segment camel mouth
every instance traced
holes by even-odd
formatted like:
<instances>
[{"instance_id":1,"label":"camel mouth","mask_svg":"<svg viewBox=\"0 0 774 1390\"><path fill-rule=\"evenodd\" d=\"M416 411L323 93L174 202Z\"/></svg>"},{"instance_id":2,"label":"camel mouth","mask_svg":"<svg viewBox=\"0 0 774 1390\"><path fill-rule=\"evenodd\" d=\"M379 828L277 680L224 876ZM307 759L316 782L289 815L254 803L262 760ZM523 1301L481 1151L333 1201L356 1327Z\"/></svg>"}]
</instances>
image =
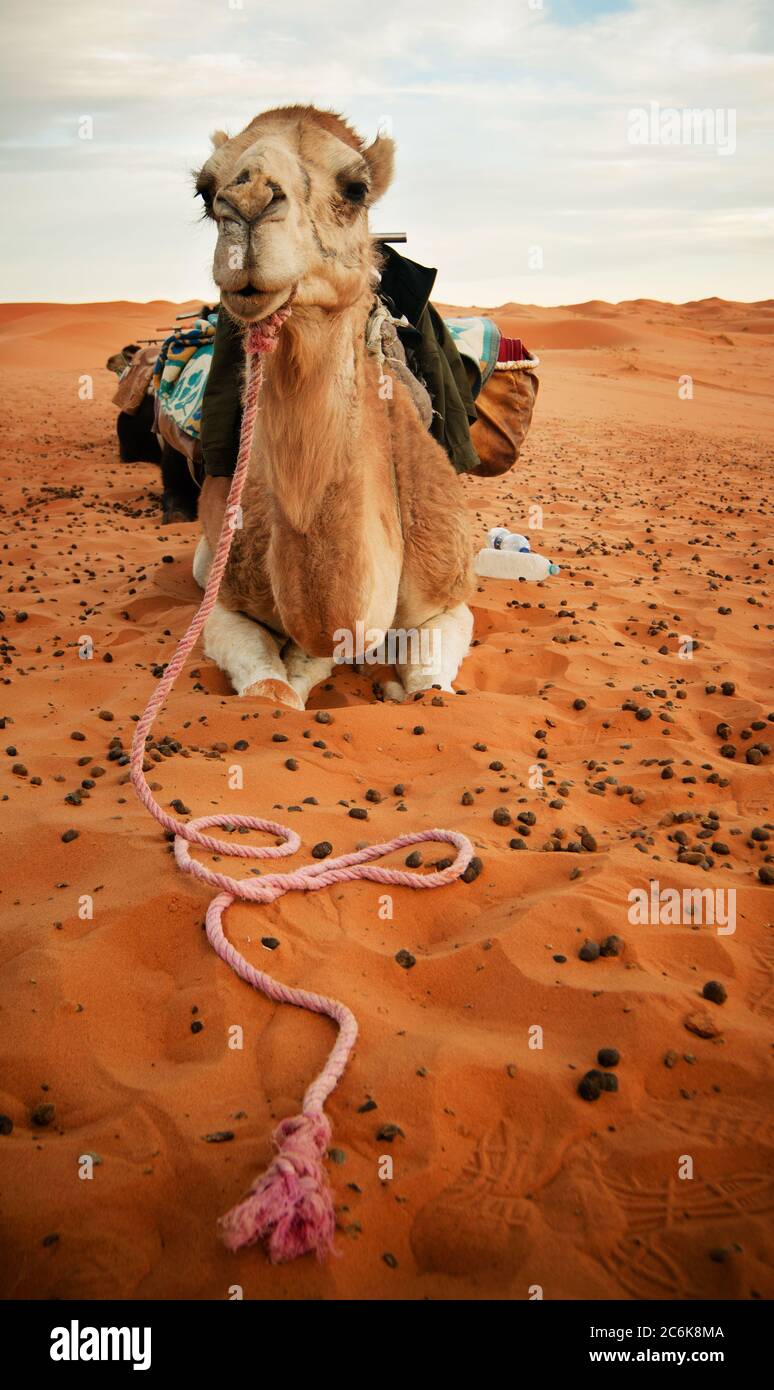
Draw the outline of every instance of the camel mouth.
<instances>
[{"instance_id":1,"label":"camel mouth","mask_svg":"<svg viewBox=\"0 0 774 1390\"><path fill-rule=\"evenodd\" d=\"M238 291L223 291L221 297L226 309L235 317L246 323L250 323L267 317L285 304L289 297L287 290L273 291L259 288L250 282Z\"/></svg>"}]
</instances>

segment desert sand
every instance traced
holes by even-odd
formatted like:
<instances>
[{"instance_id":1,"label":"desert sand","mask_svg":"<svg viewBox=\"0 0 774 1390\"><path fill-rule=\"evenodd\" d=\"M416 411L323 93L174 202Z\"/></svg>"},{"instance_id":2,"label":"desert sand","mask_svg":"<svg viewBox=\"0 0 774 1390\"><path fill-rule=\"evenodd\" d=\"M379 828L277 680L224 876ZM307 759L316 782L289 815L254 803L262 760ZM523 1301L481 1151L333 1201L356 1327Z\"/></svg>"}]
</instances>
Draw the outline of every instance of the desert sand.
<instances>
[{"instance_id":1,"label":"desert sand","mask_svg":"<svg viewBox=\"0 0 774 1390\"><path fill-rule=\"evenodd\" d=\"M772 1048L774 1012L771 781L774 741L772 675L772 301L749 305L712 299L678 307L644 300L551 308L505 304L496 319L541 356L541 395L520 465L501 480L465 480L477 545L493 523L524 529L531 504L543 508L532 546L562 566L544 586L481 581L475 597L476 638L453 695L400 707L375 701L369 673L339 672L301 714L235 698L212 663L195 655L158 722L152 781L163 806L270 816L297 829L305 850L326 839L335 852L435 825L466 832L484 865L477 879L420 895L396 888L391 919L380 916L380 888L365 882L228 911L228 934L259 965L283 980L344 999L360 1020L358 1048L330 1104L338 1259L272 1267L259 1247L233 1257L220 1245L215 1224L268 1162L273 1123L294 1112L334 1040L332 1023L255 996L212 952L201 929L209 891L177 871L164 835L135 800L120 753L198 599L190 571L196 526L161 527L157 468L118 462L107 354L172 322L169 304L4 305L0 341L6 397L3 452L2 933L0 1185L4 1232L1 1293L11 1298L230 1298L397 1299L772 1298ZM708 922L631 924L628 893L655 880L663 887L736 891L736 932L724 935ZM619 1049L618 1089L586 1102L576 1089L602 1047ZM584 961L578 951L616 935L620 954ZM722 1005L700 997L709 980L726 987ZM228 787L234 763L243 769L243 790Z\"/></svg>"}]
</instances>

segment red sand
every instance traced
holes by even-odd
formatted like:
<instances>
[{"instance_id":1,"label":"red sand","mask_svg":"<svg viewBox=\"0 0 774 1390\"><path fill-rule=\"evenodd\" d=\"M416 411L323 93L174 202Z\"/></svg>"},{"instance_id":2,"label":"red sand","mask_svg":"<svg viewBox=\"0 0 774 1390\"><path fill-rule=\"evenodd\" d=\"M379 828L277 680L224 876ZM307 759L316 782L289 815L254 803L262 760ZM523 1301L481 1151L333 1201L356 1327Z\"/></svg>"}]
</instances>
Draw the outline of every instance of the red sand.
<instances>
[{"instance_id":1,"label":"red sand","mask_svg":"<svg viewBox=\"0 0 774 1390\"><path fill-rule=\"evenodd\" d=\"M482 583L475 599L476 640L451 699L404 708L374 703L368 677L343 673L311 697L333 722L237 700L209 661L193 659L157 728L183 746L157 763L160 802L273 816L335 851L438 823L467 832L485 864L478 880L423 895L395 890L393 920L381 918L377 885L360 884L228 913L231 938L278 977L344 998L361 1022L358 1049L332 1101L339 1260L271 1268L260 1249L230 1257L217 1242L215 1223L267 1161L273 1121L293 1111L333 1041L330 1023L256 998L211 952L200 930L208 892L182 876L107 749L115 736L124 744L197 600L190 570L196 527L160 527L156 468L117 462L107 354L170 323L178 305L4 305L0 326L6 397L4 518L3 869L2 1111L15 1127L1 1138L5 1297L226 1297L235 1283L251 1298L526 1298L537 1284L548 1298L771 1298L771 1152L772 891L757 875L773 863L767 833L772 754L752 766L743 757L755 740L774 745L771 685L771 304L605 304L502 307L499 322L540 354L542 387L532 432L517 471L499 481L466 481L478 542L493 522L523 529L529 503L542 505L545 528L534 544L563 565L545 587ZM630 925L627 893L653 878L665 886L736 889L737 933L722 937L710 926ZM620 1048L619 1092L584 1103L575 1088L603 1045ZM523 851L508 846L518 832L491 819L498 806L537 817ZM626 941L622 956L583 963L578 948L615 932ZM679 830L690 847L724 843L710 870L677 861ZM577 843L582 825L596 840L596 851L548 853L554 829ZM684 1026L697 1009L710 1015L719 1035L701 1039ZM721 758L717 721L728 721L737 758ZM728 988L722 1007L698 997L708 979ZM677 656L681 634L699 641L692 661ZM48 1126L35 1125L32 1112L46 1102L56 1107ZM79 1156L97 1155L91 1181L79 1178ZM93 784L79 807L64 800L85 779ZM78 399L82 375L94 374L94 400ZM629 699L654 711L646 722L621 707ZM229 790L229 768L241 764L245 789ZM679 399L678 377L691 375L695 398ZM705 839L701 819L712 808L720 823ZM368 807L367 823L348 818L348 803ZM234 1024L245 1030L243 1050L228 1047ZM401 948L417 957L410 971L394 961ZM78 659L81 636L93 642L93 660ZM380 1180L381 1156L393 1159L393 1179ZM545 788L530 786L531 769L542 764ZM233 1131L233 1142L205 1143L214 1131ZM391 1143L377 1136L383 1125L400 1126ZM694 1177L678 1177L687 1154Z\"/></svg>"}]
</instances>

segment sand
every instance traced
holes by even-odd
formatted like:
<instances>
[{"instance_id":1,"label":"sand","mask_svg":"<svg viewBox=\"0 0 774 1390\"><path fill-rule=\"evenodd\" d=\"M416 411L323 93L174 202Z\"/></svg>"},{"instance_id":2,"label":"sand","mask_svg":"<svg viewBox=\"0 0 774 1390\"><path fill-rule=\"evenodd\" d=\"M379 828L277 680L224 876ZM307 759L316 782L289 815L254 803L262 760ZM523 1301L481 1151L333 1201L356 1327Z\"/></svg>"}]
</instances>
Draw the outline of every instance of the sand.
<instances>
[{"instance_id":1,"label":"sand","mask_svg":"<svg viewBox=\"0 0 774 1390\"><path fill-rule=\"evenodd\" d=\"M426 894L394 891L392 918L381 915L378 887L363 883L228 912L228 933L253 960L286 981L340 996L360 1020L358 1047L330 1106L339 1259L272 1268L259 1248L231 1257L218 1242L215 1224L269 1159L272 1123L293 1112L334 1039L330 1022L258 998L212 953L201 929L209 891L178 873L163 835L138 804L110 744L128 749L133 727L198 598L190 572L196 526L160 526L158 469L118 463L107 354L172 322L173 304L13 305L2 308L0 347L6 394L2 547L4 658L2 700L2 1062L0 1184L5 1237L0 1289L6 1298L230 1298L362 1298L735 1299L771 1297L772 1132L770 1050L774 1014L772 916L771 782L772 753L745 760L755 741L772 748L771 350L774 304L595 302L561 308L503 305L497 319L541 356L541 395L523 458L508 477L465 481L478 543L494 522L524 529L530 504L543 508L533 545L563 566L546 586L481 582L475 597L476 636L453 697L403 707L375 702L369 673L340 672L300 714L234 698L214 665L196 654L156 727L173 741L150 774L162 804L272 816L336 852L436 824L468 833L484 866L478 879ZM736 933L707 924L630 923L628 893L650 882L736 893ZM619 1049L618 1090L585 1102L576 1089L603 1046ZM584 962L580 948L618 935L622 954ZM529 831L492 820L498 807L535 816ZM725 1004L700 998L706 981L724 984ZM696 846L710 867L677 860ZM242 767L243 790L228 787L233 765ZM682 376L693 378L693 399L677 394ZM85 781L81 805L65 799Z\"/></svg>"}]
</instances>

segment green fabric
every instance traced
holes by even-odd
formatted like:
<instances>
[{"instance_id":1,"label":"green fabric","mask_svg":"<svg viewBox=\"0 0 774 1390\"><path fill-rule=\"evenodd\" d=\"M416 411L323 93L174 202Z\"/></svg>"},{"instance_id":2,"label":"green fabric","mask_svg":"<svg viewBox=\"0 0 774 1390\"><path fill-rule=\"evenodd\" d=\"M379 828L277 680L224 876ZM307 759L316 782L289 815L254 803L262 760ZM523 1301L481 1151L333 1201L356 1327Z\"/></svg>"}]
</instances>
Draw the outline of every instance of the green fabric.
<instances>
[{"instance_id":1,"label":"green fabric","mask_svg":"<svg viewBox=\"0 0 774 1390\"><path fill-rule=\"evenodd\" d=\"M430 432L444 447L456 471L462 473L475 469L481 464L471 441L470 426L476 419L477 415L466 371L452 338L443 320L434 307L429 304L420 317L417 328L421 336L421 344L414 350L417 372L429 391L435 409Z\"/></svg>"},{"instance_id":2,"label":"green fabric","mask_svg":"<svg viewBox=\"0 0 774 1390\"><path fill-rule=\"evenodd\" d=\"M235 470L238 451L241 420L240 390L244 367L244 354L242 330L221 307L218 315L211 366L202 404L201 443L205 473L211 476L231 476Z\"/></svg>"},{"instance_id":3,"label":"green fabric","mask_svg":"<svg viewBox=\"0 0 774 1390\"><path fill-rule=\"evenodd\" d=\"M449 331L428 298L437 273L397 254L391 246L383 246L384 263L380 293L397 318L406 316L408 324L397 328L412 371L423 381L431 397L434 409L430 432L443 445L456 471L462 474L481 465L470 438L470 425L477 417L467 373ZM212 361L202 405L201 442L205 473L211 476L231 476L236 468L241 420L240 389L243 375L244 355L241 329L222 308L218 315Z\"/></svg>"}]
</instances>

